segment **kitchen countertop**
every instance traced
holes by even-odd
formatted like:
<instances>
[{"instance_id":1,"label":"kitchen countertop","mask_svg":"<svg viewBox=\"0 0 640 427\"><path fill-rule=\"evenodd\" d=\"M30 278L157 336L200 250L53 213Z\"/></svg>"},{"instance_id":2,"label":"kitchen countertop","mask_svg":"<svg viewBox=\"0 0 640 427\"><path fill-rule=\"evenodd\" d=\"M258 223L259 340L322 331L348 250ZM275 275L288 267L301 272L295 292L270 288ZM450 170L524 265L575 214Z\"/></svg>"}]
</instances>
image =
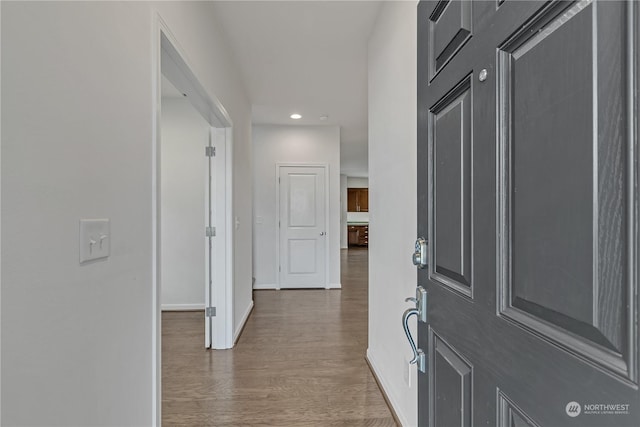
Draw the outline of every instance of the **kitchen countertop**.
<instances>
[{"instance_id":1,"label":"kitchen countertop","mask_svg":"<svg viewBox=\"0 0 640 427\"><path fill-rule=\"evenodd\" d=\"M370 224L367 222L347 222L347 225L350 226L367 226Z\"/></svg>"}]
</instances>

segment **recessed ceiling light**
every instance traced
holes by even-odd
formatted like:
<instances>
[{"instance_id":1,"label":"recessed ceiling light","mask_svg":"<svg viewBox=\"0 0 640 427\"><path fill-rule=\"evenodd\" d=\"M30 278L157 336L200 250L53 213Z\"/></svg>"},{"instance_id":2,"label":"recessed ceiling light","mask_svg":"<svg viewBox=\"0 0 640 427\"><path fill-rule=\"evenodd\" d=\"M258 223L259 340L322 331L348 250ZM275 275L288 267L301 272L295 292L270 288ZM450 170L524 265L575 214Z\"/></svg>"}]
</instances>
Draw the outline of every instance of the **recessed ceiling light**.
<instances>
[{"instance_id":1,"label":"recessed ceiling light","mask_svg":"<svg viewBox=\"0 0 640 427\"><path fill-rule=\"evenodd\" d=\"M291 119L300 119L303 117L299 114L295 113L290 116Z\"/></svg>"},{"instance_id":2,"label":"recessed ceiling light","mask_svg":"<svg viewBox=\"0 0 640 427\"><path fill-rule=\"evenodd\" d=\"M328 115L323 115L318 118L322 121L324 121L328 120Z\"/></svg>"}]
</instances>

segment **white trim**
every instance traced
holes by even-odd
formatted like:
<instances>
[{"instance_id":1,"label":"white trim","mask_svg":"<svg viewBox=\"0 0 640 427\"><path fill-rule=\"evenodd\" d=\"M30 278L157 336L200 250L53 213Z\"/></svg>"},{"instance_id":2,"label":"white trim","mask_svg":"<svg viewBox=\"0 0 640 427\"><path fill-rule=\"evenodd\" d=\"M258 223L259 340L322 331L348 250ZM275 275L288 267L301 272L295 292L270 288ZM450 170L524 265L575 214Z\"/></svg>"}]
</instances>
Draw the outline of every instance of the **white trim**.
<instances>
[{"instance_id":1,"label":"white trim","mask_svg":"<svg viewBox=\"0 0 640 427\"><path fill-rule=\"evenodd\" d=\"M291 289L341 289L342 285L340 283L336 284L328 284L325 288L319 287L314 287L306 288L308 287L292 288L280 288L278 284L263 283L261 284L254 284L253 287L254 290L277 290L284 289L282 290Z\"/></svg>"},{"instance_id":2,"label":"white trim","mask_svg":"<svg viewBox=\"0 0 640 427\"><path fill-rule=\"evenodd\" d=\"M1 368L0 370L0 422L2 418L1 415L1 407L2 397L1 399L2 390L1 383L2 385L1 376ZM2 365L1 362L1 327L0 330L0 366ZM2 143L0 137L0 165L1 163L1 147ZM0 278L0 307L1 307L1 282ZM1 124L2 120L1 119L2 115L0 106L0 127L1 129ZM0 252L0 277L1 279L1 254ZM1 247L1 226L0 228L0 249ZM0 5L0 23L1 21L1 11L2 7ZM0 225L1 223L1 214L2 210L0 208ZM1 59L0 60L0 71L1 69ZM2 134L0 129L0 136ZM0 314L0 320L1 318L1 312ZM2 99L1 96L0 94L0 99ZM1 47L1 41L0 44ZM0 199L1 200L1 194ZM1 30L0 33L1 35ZM0 74L1 76L1 71ZM0 80L1 82L1 77ZM0 175L1 177L1 172ZM1 189L1 184L0 187ZM1 201L0 203L1 206ZM1 54L0 57L1 58Z\"/></svg>"},{"instance_id":3,"label":"white trim","mask_svg":"<svg viewBox=\"0 0 640 427\"><path fill-rule=\"evenodd\" d=\"M277 284L269 284L266 283L262 284L254 284L253 287L254 290L280 290L279 285Z\"/></svg>"},{"instance_id":4,"label":"white trim","mask_svg":"<svg viewBox=\"0 0 640 427\"><path fill-rule=\"evenodd\" d=\"M235 229L234 213L233 208L234 204L233 187L233 130L231 122L229 120L230 126L226 128L225 137L225 170L226 176L225 183L226 187L225 189L226 221L225 225L226 231L226 268L225 290L226 294L225 303L225 316L224 320L225 324L224 333L226 348L233 347L232 331L234 323L234 289L235 277L234 273L235 259L234 247Z\"/></svg>"},{"instance_id":5,"label":"white trim","mask_svg":"<svg viewBox=\"0 0 640 427\"><path fill-rule=\"evenodd\" d=\"M216 227L216 236L212 238L211 264L213 268L211 296L212 306L216 307L218 312L216 317L211 319L212 323L212 335L211 349L225 349L232 348L233 316L233 258L232 221L228 220L232 217L232 191L231 182L231 154L229 150L232 145L230 128L212 128L212 146L216 147L216 156L212 158L213 210L212 225ZM217 208L224 205L225 209Z\"/></svg>"},{"instance_id":6,"label":"white trim","mask_svg":"<svg viewBox=\"0 0 640 427\"><path fill-rule=\"evenodd\" d=\"M161 32L166 26L157 12L152 10L152 47L151 51L152 61L151 79L152 83L152 136L151 151L152 157L151 200L152 256L152 358L151 362L152 388L152 426L158 426L162 425L161 410L162 406L161 381L161 301L160 280L160 253L159 249L160 227L159 217L161 209L159 193L160 181L159 169L160 161L159 153L160 149L159 141L161 121Z\"/></svg>"},{"instance_id":7,"label":"white trim","mask_svg":"<svg viewBox=\"0 0 640 427\"><path fill-rule=\"evenodd\" d=\"M215 189L215 181L212 172L214 165L211 157L203 156L202 160L205 162L206 166L205 182L204 186L205 210L204 215L206 227L212 226L215 222L212 212L212 207L214 203L213 196ZM204 307L210 307L212 299L212 288L209 284L213 282L212 273L214 269L212 263L214 258L212 254L215 250L211 238L206 238L201 241L204 247L205 258L205 262L202 268L204 268L205 285L204 300ZM205 325L204 344L207 349L212 348L213 334L213 322L212 318L205 316L204 321ZM211 147L215 146L214 138L215 128L210 125L208 134L207 149Z\"/></svg>"},{"instance_id":8,"label":"white trim","mask_svg":"<svg viewBox=\"0 0 640 427\"><path fill-rule=\"evenodd\" d=\"M206 305L202 304L162 304L161 310L164 311L203 311Z\"/></svg>"},{"instance_id":9,"label":"white trim","mask_svg":"<svg viewBox=\"0 0 640 427\"><path fill-rule=\"evenodd\" d=\"M387 398L399 420L402 426L408 426L410 425L405 415L401 410L402 408L397 397L394 393L382 374L382 371L378 368L380 365L376 360L370 348L367 348L366 357L372 370L374 371L379 383L387 397Z\"/></svg>"},{"instance_id":10,"label":"white trim","mask_svg":"<svg viewBox=\"0 0 640 427\"><path fill-rule=\"evenodd\" d=\"M325 228L326 232L325 247L325 288L329 289L332 285L329 284L330 276L330 247L331 239L330 216L330 165L327 163L311 163L277 162L275 166L276 210L276 220L280 222L280 167L323 167L325 170ZM280 255L281 227L277 226L276 264L276 277L277 289L280 289L281 281L281 275L278 266L280 266ZM257 289L254 285L254 289Z\"/></svg>"},{"instance_id":11,"label":"white trim","mask_svg":"<svg viewBox=\"0 0 640 427\"><path fill-rule=\"evenodd\" d=\"M254 306L254 304L253 300L251 300L240 321L234 332L233 337L234 346L247 321L251 313Z\"/></svg>"},{"instance_id":12,"label":"white trim","mask_svg":"<svg viewBox=\"0 0 640 427\"><path fill-rule=\"evenodd\" d=\"M180 90L196 101L196 108L204 115L209 124L225 128L226 164L225 210L226 220L225 224L226 232L226 278L224 286L218 287L224 290L224 301L218 304L218 310L224 311L223 315L217 318L216 329L222 328L221 335L228 348L232 346L233 326L233 269L234 263L233 226L232 145L232 120L218 98L210 95L200 83L195 75L185 52L157 10L152 9L151 59L152 107L152 135L151 154L152 160L151 193L152 215L151 221L152 237L152 359L150 364L152 379L152 425L158 426L162 424L161 411L162 406L161 377L161 314L162 310L161 299L161 235L160 224L161 188L160 161L161 85L164 56L166 66L172 71ZM168 49L163 49L163 40L169 43Z\"/></svg>"}]
</instances>

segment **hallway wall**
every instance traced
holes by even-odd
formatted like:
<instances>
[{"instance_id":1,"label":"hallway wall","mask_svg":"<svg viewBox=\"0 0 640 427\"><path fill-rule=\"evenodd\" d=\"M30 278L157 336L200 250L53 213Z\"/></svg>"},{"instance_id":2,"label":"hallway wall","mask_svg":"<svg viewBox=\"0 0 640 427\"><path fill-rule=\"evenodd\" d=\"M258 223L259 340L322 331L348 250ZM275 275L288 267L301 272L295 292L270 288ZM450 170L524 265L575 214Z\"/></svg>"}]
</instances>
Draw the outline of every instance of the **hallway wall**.
<instances>
[{"instance_id":1,"label":"hallway wall","mask_svg":"<svg viewBox=\"0 0 640 427\"><path fill-rule=\"evenodd\" d=\"M251 302L251 252L246 252L246 242L251 242L251 108L232 56L226 49L210 2L2 2L2 254L2 425L152 425L154 421L152 339L153 330L152 205L153 114L152 41L155 12L159 12L186 53L188 63L205 88L220 99L234 123L234 210L239 224L235 232L236 247L235 290L237 322ZM111 219L111 256L105 260L78 265L78 219L99 217Z\"/></svg>"},{"instance_id":2,"label":"hallway wall","mask_svg":"<svg viewBox=\"0 0 640 427\"><path fill-rule=\"evenodd\" d=\"M401 326L401 315L409 305L403 298L415 295L416 271L411 259L416 232L416 102L416 47L417 41L416 2L384 2L369 43L369 205L370 212L369 267L369 344L367 355L403 425L412 426L417 425L417 378L415 365L411 366L411 388L404 379L406 362L411 356L411 351Z\"/></svg>"},{"instance_id":3,"label":"hallway wall","mask_svg":"<svg viewBox=\"0 0 640 427\"><path fill-rule=\"evenodd\" d=\"M186 97L177 98L163 97L161 116L161 239L162 243L161 258L161 302L163 310L205 309L206 259L206 239L203 232L207 224L206 217L208 208L206 195L207 191L208 161L203 154L204 147L208 144L210 129L209 125Z\"/></svg>"},{"instance_id":4,"label":"hallway wall","mask_svg":"<svg viewBox=\"0 0 640 427\"><path fill-rule=\"evenodd\" d=\"M368 188L369 186L369 181L367 177L349 177L351 176L347 177L347 187L350 188Z\"/></svg>"},{"instance_id":5,"label":"hallway wall","mask_svg":"<svg viewBox=\"0 0 640 427\"><path fill-rule=\"evenodd\" d=\"M276 163L324 163L329 165L328 173L329 177L329 227L328 235L329 255L329 274L328 281L331 287L340 287L340 144L340 128L336 126L291 126L262 125L253 127L254 179L254 209L256 222L254 237L254 272L256 279L255 288L267 289L276 287L277 273L276 251L278 242L278 235L276 211Z\"/></svg>"}]
</instances>

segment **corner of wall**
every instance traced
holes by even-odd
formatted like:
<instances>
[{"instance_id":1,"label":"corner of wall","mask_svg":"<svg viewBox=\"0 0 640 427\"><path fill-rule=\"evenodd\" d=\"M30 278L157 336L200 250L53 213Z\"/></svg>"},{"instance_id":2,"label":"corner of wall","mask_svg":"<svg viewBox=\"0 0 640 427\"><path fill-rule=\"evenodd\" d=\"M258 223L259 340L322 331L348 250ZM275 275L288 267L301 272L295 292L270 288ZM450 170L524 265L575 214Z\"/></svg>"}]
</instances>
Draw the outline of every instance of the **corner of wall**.
<instances>
[{"instance_id":1,"label":"corner of wall","mask_svg":"<svg viewBox=\"0 0 640 427\"><path fill-rule=\"evenodd\" d=\"M1 249L2 245L1 216L2 209L1 208L1 189L0 191L0 425L2 425L2 372L1 368L2 364L1 362L2 358L2 333L1 329L2 319L1 309L2 305L1 297L2 291L2 282L1 278L2 276L1 272L2 258ZM0 190L1 188L1 162L2 140L2 135L1 126L2 120L1 101L0 102ZM2 7L2 3L0 0L0 47L1 45L1 37ZM1 54L0 56L0 83L1 81L1 71L2 67ZM1 84L0 87L0 99L2 101L1 90Z\"/></svg>"},{"instance_id":2,"label":"corner of wall","mask_svg":"<svg viewBox=\"0 0 640 427\"><path fill-rule=\"evenodd\" d=\"M233 345L235 346L250 316L254 306L253 300L251 300L248 305L241 318L238 324L236 325L233 336Z\"/></svg>"},{"instance_id":3,"label":"corner of wall","mask_svg":"<svg viewBox=\"0 0 640 427\"><path fill-rule=\"evenodd\" d=\"M371 348L368 348L366 354L366 358L381 388L382 388L387 400L391 406L394 414L402 426L411 426L402 408L401 401L389 383L384 374L384 371L380 369L380 363Z\"/></svg>"},{"instance_id":4,"label":"corner of wall","mask_svg":"<svg viewBox=\"0 0 640 427\"><path fill-rule=\"evenodd\" d=\"M371 215L369 257L369 345L367 356L398 416L404 425L415 426L417 419L417 389L414 382L415 368L407 372L406 358L410 349L398 320L406 308L404 298L415 293L416 270L407 259L413 243L417 227L416 171L417 167L416 147L417 111L416 51L417 39L417 8L414 2L384 2L369 41L368 69L369 159L369 208ZM392 151L387 147L390 140L396 141ZM397 114L390 118L388 113L391 109Z\"/></svg>"}]
</instances>

